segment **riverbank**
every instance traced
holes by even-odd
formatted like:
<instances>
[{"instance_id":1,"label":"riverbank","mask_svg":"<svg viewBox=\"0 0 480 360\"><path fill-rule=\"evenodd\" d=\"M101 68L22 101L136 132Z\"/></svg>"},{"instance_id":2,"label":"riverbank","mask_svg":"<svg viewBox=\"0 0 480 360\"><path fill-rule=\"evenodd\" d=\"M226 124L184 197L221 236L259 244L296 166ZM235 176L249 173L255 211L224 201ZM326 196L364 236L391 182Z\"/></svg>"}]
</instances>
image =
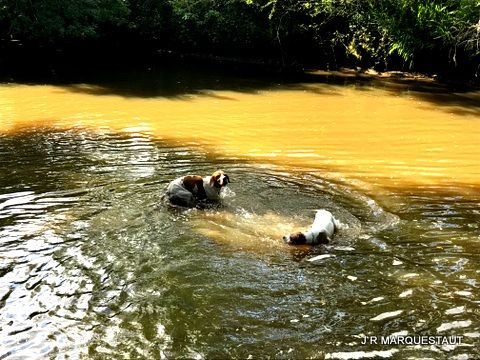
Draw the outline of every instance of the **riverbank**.
<instances>
[{"instance_id":1,"label":"riverbank","mask_svg":"<svg viewBox=\"0 0 480 360\"><path fill-rule=\"evenodd\" d=\"M153 49L140 46L127 50L99 43L82 44L76 48L32 47L24 47L21 43L1 43L0 65L0 81L5 82L34 83L62 83L91 82L99 76L102 77L106 74L141 72L167 67L177 66L227 74L248 76L287 82L316 81L311 79L312 73L331 80L338 77L350 81L372 81L380 79L394 80L405 83L419 82L435 84L453 91L474 91L480 89L480 78L471 77L455 74L441 74L403 71L399 70L379 71L372 68L365 69L345 64L332 67L330 63L304 64L296 62L289 64L282 64L279 58L247 56L243 57L218 55L211 53L189 52L185 53L166 49Z\"/></svg>"}]
</instances>

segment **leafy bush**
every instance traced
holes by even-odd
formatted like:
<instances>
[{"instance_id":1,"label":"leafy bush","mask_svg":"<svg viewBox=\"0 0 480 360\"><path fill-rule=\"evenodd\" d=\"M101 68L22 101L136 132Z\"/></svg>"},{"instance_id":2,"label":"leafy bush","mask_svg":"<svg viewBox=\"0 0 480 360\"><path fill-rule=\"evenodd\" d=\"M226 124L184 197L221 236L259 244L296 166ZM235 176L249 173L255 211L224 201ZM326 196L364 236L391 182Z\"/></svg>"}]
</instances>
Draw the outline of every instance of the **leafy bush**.
<instances>
[{"instance_id":1,"label":"leafy bush","mask_svg":"<svg viewBox=\"0 0 480 360\"><path fill-rule=\"evenodd\" d=\"M476 0L64 0L0 0L0 40L16 40L36 45L73 43L84 40L115 39L112 43L170 49L182 52L201 52L209 54L234 56L244 58L255 56L278 60L284 67L300 63L324 66L350 65L383 69L418 69L426 71L461 69L477 74L480 70L480 2Z\"/></svg>"}]
</instances>

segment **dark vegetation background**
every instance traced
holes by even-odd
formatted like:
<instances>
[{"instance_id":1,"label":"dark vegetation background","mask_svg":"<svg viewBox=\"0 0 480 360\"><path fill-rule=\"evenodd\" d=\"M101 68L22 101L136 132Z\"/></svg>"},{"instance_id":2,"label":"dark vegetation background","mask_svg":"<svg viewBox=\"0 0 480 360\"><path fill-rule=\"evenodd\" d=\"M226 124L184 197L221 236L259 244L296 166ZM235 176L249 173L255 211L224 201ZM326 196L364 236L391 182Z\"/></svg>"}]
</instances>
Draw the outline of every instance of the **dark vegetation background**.
<instances>
[{"instance_id":1,"label":"dark vegetation background","mask_svg":"<svg viewBox=\"0 0 480 360\"><path fill-rule=\"evenodd\" d=\"M391 70L414 71L477 82L480 76L480 0L211 0L0 0L0 64L2 72L15 70L23 74L45 68L46 63L52 69L70 64L98 67L147 62L159 56L189 58L199 62L212 61L227 64L247 64L259 66L264 70L276 72L300 71L305 68L322 68L331 70L343 67L373 68L380 71Z\"/></svg>"}]
</instances>

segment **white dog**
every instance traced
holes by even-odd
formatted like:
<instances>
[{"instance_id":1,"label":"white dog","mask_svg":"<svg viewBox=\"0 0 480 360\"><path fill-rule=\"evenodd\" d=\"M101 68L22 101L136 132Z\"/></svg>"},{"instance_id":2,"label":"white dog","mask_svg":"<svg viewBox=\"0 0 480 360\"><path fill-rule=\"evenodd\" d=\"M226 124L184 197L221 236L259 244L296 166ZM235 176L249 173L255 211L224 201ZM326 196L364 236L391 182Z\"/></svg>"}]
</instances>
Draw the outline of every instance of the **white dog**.
<instances>
[{"instance_id":1,"label":"white dog","mask_svg":"<svg viewBox=\"0 0 480 360\"><path fill-rule=\"evenodd\" d=\"M171 204L188 207L194 207L201 201L218 201L220 198L220 190L230 182L229 177L221 170L217 170L210 176L203 177L196 175L189 175L176 179L169 183L166 194L165 193Z\"/></svg>"},{"instance_id":2,"label":"white dog","mask_svg":"<svg viewBox=\"0 0 480 360\"><path fill-rule=\"evenodd\" d=\"M315 219L311 227L307 230L303 232L297 232L284 236L283 239L287 244L297 245L298 244L308 244L312 245L319 244L327 244L332 238L334 233L341 227L341 223L336 219L334 217L331 212L323 209L316 211Z\"/></svg>"}]
</instances>

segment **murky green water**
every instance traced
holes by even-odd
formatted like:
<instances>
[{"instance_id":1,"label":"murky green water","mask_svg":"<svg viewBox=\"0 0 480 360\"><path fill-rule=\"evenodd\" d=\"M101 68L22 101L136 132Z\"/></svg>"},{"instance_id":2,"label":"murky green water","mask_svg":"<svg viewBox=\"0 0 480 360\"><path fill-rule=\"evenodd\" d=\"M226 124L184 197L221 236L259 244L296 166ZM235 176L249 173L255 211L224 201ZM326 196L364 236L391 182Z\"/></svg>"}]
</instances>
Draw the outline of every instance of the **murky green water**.
<instances>
[{"instance_id":1,"label":"murky green water","mask_svg":"<svg viewBox=\"0 0 480 360\"><path fill-rule=\"evenodd\" d=\"M167 141L148 131L120 131L79 126L58 128L34 126L0 135L0 359L81 358L101 359L218 358L267 358L290 359L313 358L355 359L385 356L394 358L471 359L480 358L479 263L480 244L479 219L480 195L470 189L467 195L454 188L405 186L391 190L365 189L343 177L327 178L325 169L210 152L201 142ZM160 200L168 181L185 174L208 174L219 167L226 171L232 180L221 205L204 211L171 209ZM341 231L330 245L311 248L286 246L280 236L295 228L308 227L317 207L330 209L348 228ZM460 344L390 345L372 343L372 338L394 334L422 336L462 336ZM308 260L319 254L332 255L316 262Z\"/></svg>"}]
</instances>

